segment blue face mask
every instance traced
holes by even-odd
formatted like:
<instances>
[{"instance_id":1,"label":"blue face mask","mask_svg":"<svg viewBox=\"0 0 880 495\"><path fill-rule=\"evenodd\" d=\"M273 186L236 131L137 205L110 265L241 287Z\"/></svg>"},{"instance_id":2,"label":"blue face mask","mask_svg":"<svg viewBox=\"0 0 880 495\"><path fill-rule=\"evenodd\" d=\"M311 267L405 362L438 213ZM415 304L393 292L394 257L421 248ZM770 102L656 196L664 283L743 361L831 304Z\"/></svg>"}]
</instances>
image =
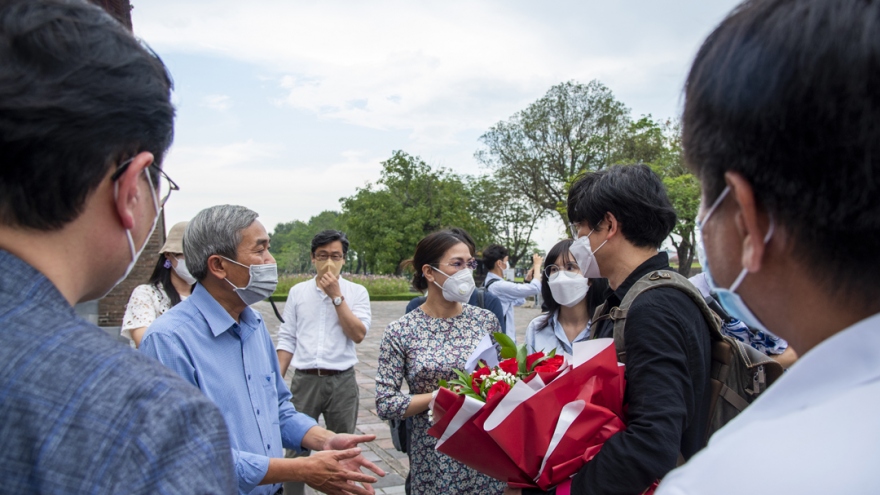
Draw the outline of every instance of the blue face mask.
<instances>
[{"instance_id":1,"label":"blue face mask","mask_svg":"<svg viewBox=\"0 0 880 495\"><path fill-rule=\"evenodd\" d=\"M696 224L699 231L696 240L696 246L698 258L711 292L716 296L722 306L731 316L740 320L752 329L768 332L766 328L748 307L739 294L735 292L741 284L748 272L747 268L743 268L728 290L718 287L712 277L705 251L702 234L702 227L708 220L730 191L729 185L722 192L706 213L702 220L697 220ZM763 241L766 246L774 233L775 224L771 215L769 229Z\"/></svg>"}]
</instances>

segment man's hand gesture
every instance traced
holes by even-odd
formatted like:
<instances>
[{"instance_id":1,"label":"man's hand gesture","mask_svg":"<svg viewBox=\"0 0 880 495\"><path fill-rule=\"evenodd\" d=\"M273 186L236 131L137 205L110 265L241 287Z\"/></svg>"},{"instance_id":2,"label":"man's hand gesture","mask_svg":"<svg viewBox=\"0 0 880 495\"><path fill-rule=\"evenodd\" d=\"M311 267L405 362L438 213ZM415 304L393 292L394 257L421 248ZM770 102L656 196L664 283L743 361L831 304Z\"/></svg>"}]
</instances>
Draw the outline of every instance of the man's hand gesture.
<instances>
[{"instance_id":1,"label":"man's hand gesture","mask_svg":"<svg viewBox=\"0 0 880 495\"><path fill-rule=\"evenodd\" d=\"M332 299L341 296L341 291L338 279L334 274L329 272L322 275L316 282L319 288L328 296Z\"/></svg>"},{"instance_id":2,"label":"man's hand gesture","mask_svg":"<svg viewBox=\"0 0 880 495\"><path fill-rule=\"evenodd\" d=\"M370 483L375 483L378 479L362 472L360 468L366 468L379 476L384 476L386 472L362 456L357 445L361 443L375 440L375 435L334 434L324 442L322 451L312 453L309 459L314 458L319 462L314 467L310 466L310 472L305 482L319 491L332 494L341 493L364 495L370 495L376 493ZM362 482L363 487L357 485L353 482Z\"/></svg>"}]
</instances>

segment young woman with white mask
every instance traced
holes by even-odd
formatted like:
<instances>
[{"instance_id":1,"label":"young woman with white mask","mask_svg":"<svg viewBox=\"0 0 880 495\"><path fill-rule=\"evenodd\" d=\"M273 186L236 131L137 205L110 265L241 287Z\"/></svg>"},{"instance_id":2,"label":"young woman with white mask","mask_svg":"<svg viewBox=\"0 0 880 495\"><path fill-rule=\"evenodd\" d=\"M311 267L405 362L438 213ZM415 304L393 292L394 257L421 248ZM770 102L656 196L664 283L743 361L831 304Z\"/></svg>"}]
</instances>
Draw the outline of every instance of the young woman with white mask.
<instances>
[{"instance_id":1,"label":"young woman with white mask","mask_svg":"<svg viewBox=\"0 0 880 495\"><path fill-rule=\"evenodd\" d=\"M188 297L191 293L192 286L196 281L187 269L183 253L182 241L187 221L176 223L169 231L165 243L159 251L159 258L147 284L137 286L133 291L127 304L120 333L133 341L136 347L140 347L140 342L148 326L157 318L169 309Z\"/></svg>"},{"instance_id":2,"label":"young woman with white mask","mask_svg":"<svg viewBox=\"0 0 880 495\"><path fill-rule=\"evenodd\" d=\"M525 337L528 353L541 351L548 353L555 348L557 354L565 352L571 355L573 343L589 339L590 319L592 311L601 301L601 297L607 285L604 279L586 279L581 269L569 251L573 241L569 239L559 242L551 248L547 256L547 264L544 270L544 283L541 290L546 312L532 320L527 329Z\"/></svg>"},{"instance_id":3,"label":"young woman with white mask","mask_svg":"<svg viewBox=\"0 0 880 495\"><path fill-rule=\"evenodd\" d=\"M435 450L437 440L427 434L430 423L428 408L439 379L454 379L453 369L464 369L467 360L484 336L500 331L500 324L492 312L466 303L474 289L472 271L476 264L466 243L451 231L440 231L428 235L419 242L411 263L415 271L412 286L418 291L428 293L425 303L387 327L380 345L376 383L376 403L378 414L384 420L412 417L412 431L409 449L410 469L406 493L427 494L502 494L504 484L472 469ZM408 385L409 393L401 392L404 379Z\"/></svg>"}]
</instances>

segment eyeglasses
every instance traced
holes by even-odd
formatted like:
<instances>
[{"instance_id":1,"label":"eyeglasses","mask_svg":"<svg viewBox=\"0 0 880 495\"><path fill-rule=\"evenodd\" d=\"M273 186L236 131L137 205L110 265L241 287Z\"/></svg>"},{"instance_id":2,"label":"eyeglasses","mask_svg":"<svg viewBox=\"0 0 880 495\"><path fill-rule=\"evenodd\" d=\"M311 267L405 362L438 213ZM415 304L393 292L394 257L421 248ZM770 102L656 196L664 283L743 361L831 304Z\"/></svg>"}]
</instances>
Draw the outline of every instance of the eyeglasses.
<instances>
[{"instance_id":1,"label":"eyeglasses","mask_svg":"<svg viewBox=\"0 0 880 495\"><path fill-rule=\"evenodd\" d=\"M147 168L152 169L154 174L158 172L158 180L152 180L153 184L158 184L157 193L159 196L159 208L162 208L167 201L172 191L180 191L179 186L153 161ZM120 164L117 169L111 177L111 180L115 181L118 180L132 162L134 158L130 158Z\"/></svg>"},{"instance_id":2,"label":"eyeglasses","mask_svg":"<svg viewBox=\"0 0 880 495\"><path fill-rule=\"evenodd\" d=\"M561 266L554 264L546 266L544 270L544 273L547 278L561 271L572 272L580 273L580 269L576 262L566 262Z\"/></svg>"},{"instance_id":3,"label":"eyeglasses","mask_svg":"<svg viewBox=\"0 0 880 495\"><path fill-rule=\"evenodd\" d=\"M329 259L335 261L339 261L344 259L344 255L337 253L330 254L322 252L315 255L315 259L319 261L325 261Z\"/></svg>"},{"instance_id":4,"label":"eyeglasses","mask_svg":"<svg viewBox=\"0 0 880 495\"><path fill-rule=\"evenodd\" d=\"M457 261L449 263L438 263L435 265L443 265L453 267L457 271L467 268L474 270L477 268L478 264L477 260L473 258L466 261Z\"/></svg>"}]
</instances>

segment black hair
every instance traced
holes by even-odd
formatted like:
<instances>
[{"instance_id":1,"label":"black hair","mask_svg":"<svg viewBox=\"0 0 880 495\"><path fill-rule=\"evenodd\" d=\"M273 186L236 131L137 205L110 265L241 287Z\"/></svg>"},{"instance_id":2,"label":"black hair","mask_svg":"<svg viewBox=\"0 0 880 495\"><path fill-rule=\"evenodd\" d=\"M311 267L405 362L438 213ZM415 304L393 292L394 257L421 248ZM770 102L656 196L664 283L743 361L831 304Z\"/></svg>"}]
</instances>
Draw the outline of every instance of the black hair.
<instances>
[{"instance_id":1,"label":"black hair","mask_svg":"<svg viewBox=\"0 0 880 495\"><path fill-rule=\"evenodd\" d=\"M474 240L467 231L461 228L455 227L451 227L447 230L457 236L468 246L471 256L476 256L476 251L475 244Z\"/></svg>"},{"instance_id":2,"label":"black hair","mask_svg":"<svg viewBox=\"0 0 880 495\"><path fill-rule=\"evenodd\" d=\"M336 241L340 241L343 248L343 255L347 254L349 247L349 242L345 233L335 230L328 229L320 232L314 236L311 242L311 253L313 256L318 248L329 244Z\"/></svg>"},{"instance_id":3,"label":"black hair","mask_svg":"<svg viewBox=\"0 0 880 495\"><path fill-rule=\"evenodd\" d=\"M428 283L422 272L425 265L433 265L439 262L447 251L454 246L461 243L467 244L463 239L449 230L442 230L430 234L421 239L417 245L411 263L412 267L415 271L412 281L412 285L414 289L420 292L424 292L428 287Z\"/></svg>"},{"instance_id":4,"label":"black hair","mask_svg":"<svg viewBox=\"0 0 880 495\"><path fill-rule=\"evenodd\" d=\"M806 0L795 2L747 1L735 10L717 27L700 48L686 82L682 137L686 163L702 181L704 202L714 202L725 186L724 174L729 170L741 174L751 185L757 202L792 237L792 255L816 272L828 288L838 288L867 302L880 298L880 263L876 262L880 246L880 41L880 3L861 0Z\"/></svg>"},{"instance_id":5,"label":"black hair","mask_svg":"<svg viewBox=\"0 0 880 495\"><path fill-rule=\"evenodd\" d=\"M171 78L160 59L131 35L122 25L97 6L81 2L58 0L7 0L0 9L0 172L0 224L47 231L60 229L81 214L87 197L108 175L110 168L143 151L152 152L158 168L172 140L174 112L170 99ZM158 184L158 174L151 173L154 184Z\"/></svg>"},{"instance_id":6,"label":"black hair","mask_svg":"<svg viewBox=\"0 0 880 495\"><path fill-rule=\"evenodd\" d=\"M498 244L493 244L484 249L482 254L483 254L484 265L490 270L494 269L496 262L502 260L509 255L508 249Z\"/></svg>"},{"instance_id":7,"label":"black hair","mask_svg":"<svg viewBox=\"0 0 880 495\"><path fill-rule=\"evenodd\" d=\"M150 277L148 282L159 290L163 290L168 296L171 302L171 306L174 306L181 302L181 298L178 292L172 283L171 272L174 268L166 268L165 264L167 260L164 253L159 255L156 265ZM159 286L161 283L161 289Z\"/></svg>"},{"instance_id":8,"label":"black hair","mask_svg":"<svg viewBox=\"0 0 880 495\"><path fill-rule=\"evenodd\" d=\"M569 220L574 223L585 223L592 229L599 229L599 224L605 219L606 213L612 213L619 223L621 232L625 239L635 246L645 248L659 248L661 244L669 235L675 225L677 217L661 180L648 166L641 164L633 165L616 165L606 169L581 175L569 189L567 205Z\"/></svg>"}]
</instances>

